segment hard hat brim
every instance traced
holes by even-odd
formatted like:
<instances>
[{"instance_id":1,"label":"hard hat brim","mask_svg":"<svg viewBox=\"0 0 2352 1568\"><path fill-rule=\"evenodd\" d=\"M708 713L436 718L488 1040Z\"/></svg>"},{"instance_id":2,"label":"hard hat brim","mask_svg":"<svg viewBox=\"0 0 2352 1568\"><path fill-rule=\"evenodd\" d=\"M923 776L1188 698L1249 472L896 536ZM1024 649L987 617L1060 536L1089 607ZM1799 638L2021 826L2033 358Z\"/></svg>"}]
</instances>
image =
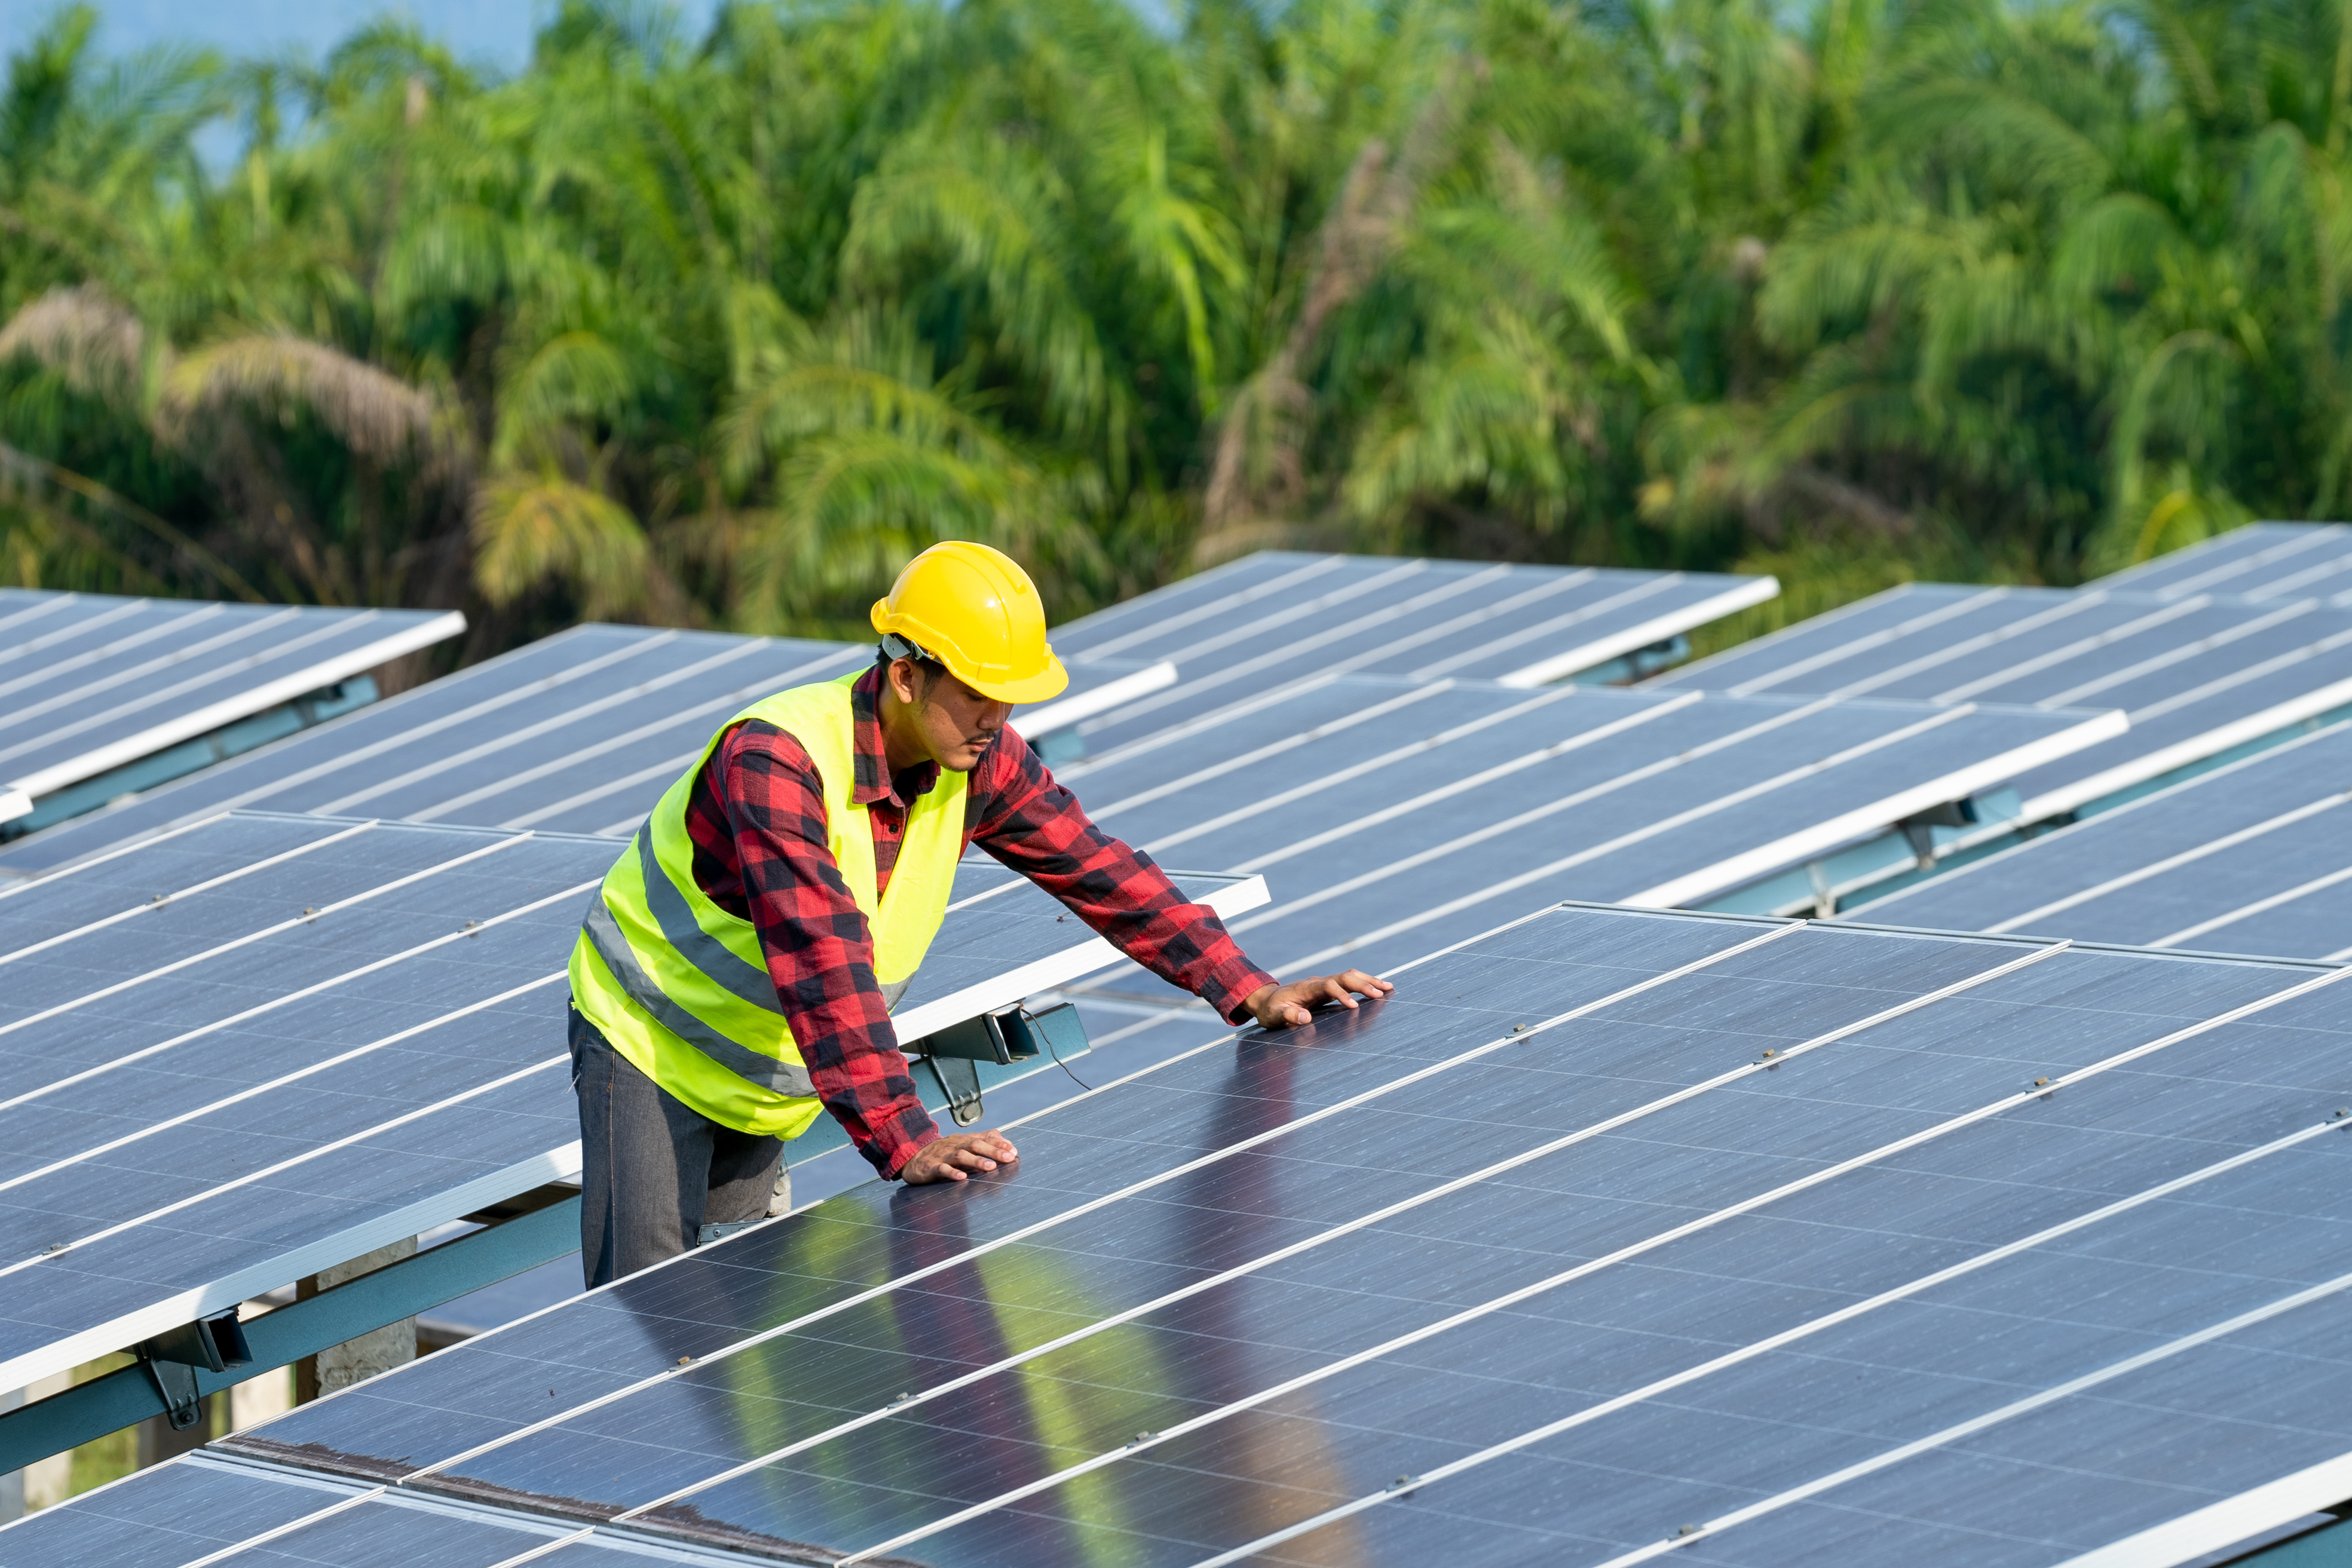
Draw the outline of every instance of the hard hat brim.
<instances>
[{"instance_id":1,"label":"hard hat brim","mask_svg":"<svg viewBox=\"0 0 2352 1568\"><path fill-rule=\"evenodd\" d=\"M1066 669L1059 658L1048 651L1046 667L1034 675L1017 679L984 682L971 679L950 665L950 668L964 684L986 698L1016 704L1036 703L1059 696L1067 687L1069 679Z\"/></svg>"}]
</instances>

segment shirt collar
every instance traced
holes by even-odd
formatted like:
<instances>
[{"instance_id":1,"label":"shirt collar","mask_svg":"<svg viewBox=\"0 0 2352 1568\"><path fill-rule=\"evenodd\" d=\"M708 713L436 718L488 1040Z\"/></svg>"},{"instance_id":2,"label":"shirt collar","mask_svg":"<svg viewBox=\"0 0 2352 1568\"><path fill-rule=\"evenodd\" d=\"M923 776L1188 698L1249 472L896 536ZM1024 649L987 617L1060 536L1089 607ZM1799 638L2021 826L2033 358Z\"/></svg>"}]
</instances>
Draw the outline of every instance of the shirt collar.
<instances>
[{"instance_id":1,"label":"shirt collar","mask_svg":"<svg viewBox=\"0 0 2352 1568\"><path fill-rule=\"evenodd\" d=\"M855 775L850 803L863 807L894 798L903 806L929 791L938 780L939 765L927 762L907 772L911 793L899 798L889 774L879 712L880 686L884 667L877 662L852 685Z\"/></svg>"}]
</instances>

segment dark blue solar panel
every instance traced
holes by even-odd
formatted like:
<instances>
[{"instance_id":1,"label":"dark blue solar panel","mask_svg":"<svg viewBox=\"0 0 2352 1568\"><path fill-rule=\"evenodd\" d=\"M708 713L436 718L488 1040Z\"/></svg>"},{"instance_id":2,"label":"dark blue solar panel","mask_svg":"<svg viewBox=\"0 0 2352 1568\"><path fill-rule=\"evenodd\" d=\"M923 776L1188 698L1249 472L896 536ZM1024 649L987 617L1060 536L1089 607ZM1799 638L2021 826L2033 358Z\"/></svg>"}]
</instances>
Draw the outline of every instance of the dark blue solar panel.
<instances>
[{"instance_id":1,"label":"dark blue solar panel","mask_svg":"<svg viewBox=\"0 0 2352 1568\"><path fill-rule=\"evenodd\" d=\"M1412 970L1395 1000L1286 1037L1244 1037L1045 1114L1024 1128L1020 1167L958 1189L854 1192L297 1413L226 1447L487 1505L484 1521L624 1519L611 1539L960 1563L1287 1562L1603 1563L1695 1527L1701 1561L1765 1564L1914 1557L2038 1565L2137 1532L2352 1447L2331 1391L2352 1383L2339 1327L2347 1144L2330 1117L2351 1094L2352 994L2315 969L1815 927L1727 956L1728 946L1787 929L1751 921L1564 910ZM64 1561L64 1532L22 1561Z\"/></svg>"},{"instance_id":2,"label":"dark blue solar panel","mask_svg":"<svg viewBox=\"0 0 2352 1568\"><path fill-rule=\"evenodd\" d=\"M618 626L584 625L160 788L126 804L0 846L0 871L32 872L103 849L139 835L232 806L581 832L624 831L641 816L727 716L781 686L829 678L855 667L866 652L836 645Z\"/></svg>"},{"instance_id":3,"label":"dark blue solar panel","mask_svg":"<svg viewBox=\"0 0 2352 1568\"><path fill-rule=\"evenodd\" d=\"M34 1377L79 1362L550 1179L577 1136L563 1034L564 969L583 907L614 855L610 841L280 816L231 816L0 894L13 948L0 962L0 1364ZM168 1320L115 1330L149 1310Z\"/></svg>"},{"instance_id":4,"label":"dark blue solar panel","mask_svg":"<svg viewBox=\"0 0 2352 1568\"><path fill-rule=\"evenodd\" d=\"M2015 781L2031 819L2069 811L2257 737L2352 703L2352 608L2327 606L2316 599L2161 598L2095 588L2074 591L1907 584L1664 677L1654 688L1791 695L1864 695L1948 702L1976 700L2125 710L2128 732L2026 772Z\"/></svg>"},{"instance_id":5,"label":"dark blue solar panel","mask_svg":"<svg viewBox=\"0 0 2352 1568\"><path fill-rule=\"evenodd\" d=\"M2265 522L2248 525L2101 579L2097 586L2170 597L2215 593L2265 598L2332 596L2352 588L2352 528L2342 524Z\"/></svg>"},{"instance_id":6,"label":"dark blue solar panel","mask_svg":"<svg viewBox=\"0 0 2352 1568\"><path fill-rule=\"evenodd\" d=\"M0 781L14 781L36 797L343 679L463 631L462 616L433 611L353 610L131 598L0 588Z\"/></svg>"},{"instance_id":7,"label":"dark blue solar panel","mask_svg":"<svg viewBox=\"0 0 2352 1568\"><path fill-rule=\"evenodd\" d=\"M2325 958L2352 947L2352 906L2340 889L2352 883L2352 857L2345 825L2352 814L2352 730L2339 728L2271 751L1853 910L1858 921L1958 930L2024 931L2095 941Z\"/></svg>"}]
</instances>

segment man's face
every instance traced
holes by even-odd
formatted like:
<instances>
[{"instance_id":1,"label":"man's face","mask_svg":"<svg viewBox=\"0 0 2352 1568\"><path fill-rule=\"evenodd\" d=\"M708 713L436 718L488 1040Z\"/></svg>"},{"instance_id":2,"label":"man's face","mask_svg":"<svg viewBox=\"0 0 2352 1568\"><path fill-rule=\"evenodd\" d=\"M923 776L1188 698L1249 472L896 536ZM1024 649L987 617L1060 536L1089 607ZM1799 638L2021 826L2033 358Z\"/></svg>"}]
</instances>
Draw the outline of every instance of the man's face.
<instances>
[{"instance_id":1,"label":"man's face","mask_svg":"<svg viewBox=\"0 0 2352 1568\"><path fill-rule=\"evenodd\" d=\"M947 771L969 773L1005 724L1013 705L980 695L948 672L929 677L910 661L899 660L891 665L892 682L901 700L908 704L929 757Z\"/></svg>"}]
</instances>

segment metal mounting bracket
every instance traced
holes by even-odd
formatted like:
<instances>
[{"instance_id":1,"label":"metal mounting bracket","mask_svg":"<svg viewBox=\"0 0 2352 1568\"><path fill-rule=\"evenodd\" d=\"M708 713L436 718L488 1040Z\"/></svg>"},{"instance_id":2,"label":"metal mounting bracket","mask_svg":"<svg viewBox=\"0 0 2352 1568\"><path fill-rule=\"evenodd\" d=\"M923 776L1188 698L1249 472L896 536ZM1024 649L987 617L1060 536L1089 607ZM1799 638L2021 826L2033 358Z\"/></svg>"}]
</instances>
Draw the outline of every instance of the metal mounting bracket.
<instances>
[{"instance_id":1,"label":"metal mounting bracket","mask_svg":"<svg viewBox=\"0 0 2352 1568\"><path fill-rule=\"evenodd\" d=\"M980 1063L1008 1067L1048 1053L1059 1058L1085 1053L1089 1045L1076 1006L1066 1002L1034 1013L1021 1004L959 1022L937 1031L909 1047L924 1056L958 1125L970 1126L982 1116Z\"/></svg>"},{"instance_id":2,"label":"metal mounting bracket","mask_svg":"<svg viewBox=\"0 0 2352 1568\"><path fill-rule=\"evenodd\" d=\"M251 1363L251 1352L236 1310L183 1325L137 1345L137 1355L162 1401L170 1425L176 1431L194 1426L199 1416L202 1394L197 1383L197 1370L216 1373Z\"/></svg>"},{"instance_id":3,"label":"metal mounting bracket","mask_svg":"<svg viewBox=\"0 0 2352 1568\"><path fill-rule=\"evenodd\" d=\"M959 1126L970 1126L980 1119L983 1112L977 1059L963 1057L931 1055L926 1058L945 1099L951 1116Z\"/></svg>"}]
</instances>

